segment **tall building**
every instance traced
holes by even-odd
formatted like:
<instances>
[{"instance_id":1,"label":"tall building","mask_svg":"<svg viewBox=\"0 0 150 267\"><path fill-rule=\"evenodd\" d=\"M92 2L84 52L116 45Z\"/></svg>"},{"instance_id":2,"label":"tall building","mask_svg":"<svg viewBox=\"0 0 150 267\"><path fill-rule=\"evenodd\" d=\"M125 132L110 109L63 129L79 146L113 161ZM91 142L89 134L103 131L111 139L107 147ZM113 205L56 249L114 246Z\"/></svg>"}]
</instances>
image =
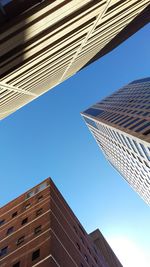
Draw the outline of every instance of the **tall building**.
<instances>
[{"instance_id":1,"label":"tall building","mask_svg":"<svg viewBox=\"0 0 150 267\"><path fill-rule=\"evenodd\" d=\"M82 113L82 115L87 125L105 156L114 168L118 170L119 172L140 196L150 205L150 78L144 78L146 79L137 80L125 86L100 102L94 105Z\"/></svg>"},{"instance_id":2,"label":"tall building","mask_svg":"<svg viewBox=\"0 0 150 267\"><path fill-rule=\"evenodd\" d=\"M38 185L7 204L0 209L0 267L7 267L70 267L113 267L108 260L108 253L95 246L91 237L86 232L50 178L48 178ZM116 257L116 263L115 267L123 267ZM110 258L113 253L111 249L109 249ZM107 242L103 240L102 242Z\"/></svg>"},{"instance_id":3,"label":"tall building","mask_svg":"<svg viewBox=\"0 0 150 267\"><path fill-rule=\"evenodd\" d=\"M53 1L45 0L0 0L0 55L1 59L0 64L0 118L2 119L55 86L68 78L77 72L82 68L110 51L150 21L150 9L149 0L94 0L74 0L70 1L60 0Z\"/></svg>"}]
</instances>

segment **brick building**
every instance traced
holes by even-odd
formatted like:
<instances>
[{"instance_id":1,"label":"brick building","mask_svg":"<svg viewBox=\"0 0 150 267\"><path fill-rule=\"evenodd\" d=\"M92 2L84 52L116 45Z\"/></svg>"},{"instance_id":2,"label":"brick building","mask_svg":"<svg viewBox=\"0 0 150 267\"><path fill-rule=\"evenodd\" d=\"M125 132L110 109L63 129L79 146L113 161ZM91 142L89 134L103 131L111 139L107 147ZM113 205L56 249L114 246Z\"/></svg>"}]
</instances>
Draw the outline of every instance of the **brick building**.
<instances>
[{"instance_id":1,"label":"brick building","mask_svg":"<svg viewBox=\"0 0 150 267\"><path fill-rule=\"evenodd\" d=\"M90 236L86 232L50 178L49 178L4 206L0 211L0 267L59 267L57 266L66 267L113 267L108 260L108 255L105 255L104 251L95 246ZM123 267L116 258L116 267ZM110 248L110 257L113 252Z\"/></svg>"}]
</instances>

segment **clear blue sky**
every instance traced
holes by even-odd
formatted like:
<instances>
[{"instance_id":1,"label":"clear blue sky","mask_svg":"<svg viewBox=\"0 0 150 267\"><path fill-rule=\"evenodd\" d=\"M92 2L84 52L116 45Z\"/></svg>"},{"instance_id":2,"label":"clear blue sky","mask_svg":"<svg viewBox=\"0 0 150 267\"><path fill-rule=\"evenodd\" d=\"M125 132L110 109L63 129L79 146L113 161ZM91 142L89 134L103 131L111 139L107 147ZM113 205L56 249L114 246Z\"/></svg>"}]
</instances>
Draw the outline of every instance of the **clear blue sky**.
<instances>
[{"instance_id":1,"label":"clear blue sky","mask_svg":"<svg viewBox=\"0 0 150 267\"><path fill-rule=\"evenodd\" d=\"M2 206L28 189L34 186L50 175L79 219L88 232L93 230L98 227L108 240L124 265L124 267L146 267L150 266L150 209L143 201L130 187L116 171L111 167L104 157L81 117L80 112L109 94L135 79L150 76L149 69L150 71L150 28L147 26L141 30L125 42L110 53L47 93L32 102L0 122L0 153L1 157L0 176L1 181L0 194L0 205ZM132 250L133 256L130 256Z\"/></svg>"}]
</instances>

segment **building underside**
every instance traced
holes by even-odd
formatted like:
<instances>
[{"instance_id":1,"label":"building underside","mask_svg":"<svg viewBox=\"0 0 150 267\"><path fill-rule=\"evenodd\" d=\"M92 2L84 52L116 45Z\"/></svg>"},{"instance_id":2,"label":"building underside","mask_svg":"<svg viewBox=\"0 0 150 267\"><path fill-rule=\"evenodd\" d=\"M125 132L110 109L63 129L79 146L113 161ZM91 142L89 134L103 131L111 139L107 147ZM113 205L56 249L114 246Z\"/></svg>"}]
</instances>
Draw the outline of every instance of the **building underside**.
<instances>
[{"instance_id":1,"label":"building underside","mask_svg":"<svg viewBox=\"0 0 150 267\"><path fill-rule=\"evenodd\" d=\"M58 0L52 1L22 0L2 0L0 7L0 40L1 44L0 55L1 59L0 64L0 119L2 119L26 104L70 77L81 69L109 52L150 21L150 8L148 0L124 0L126 1L103 0L99 1L95 0L76 0L70 1Z\"/></svg>"}]
</instances>

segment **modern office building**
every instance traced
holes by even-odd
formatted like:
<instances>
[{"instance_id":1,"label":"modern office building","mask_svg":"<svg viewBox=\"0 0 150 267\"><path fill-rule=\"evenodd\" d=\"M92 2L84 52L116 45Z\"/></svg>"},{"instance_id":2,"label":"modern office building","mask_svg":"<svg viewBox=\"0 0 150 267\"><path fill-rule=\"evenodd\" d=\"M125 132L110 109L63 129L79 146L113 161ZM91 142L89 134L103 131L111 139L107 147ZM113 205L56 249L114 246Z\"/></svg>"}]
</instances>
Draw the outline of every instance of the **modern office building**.
<instances>
[{"instance_id":1,"label":"modern office building","mask_svg":"<svg viewBox=\"0 0 150 267\"><path fill-rule=\"evenodd\" d=\"M57 0L53 1L45 0L0 0L0 55L1 59L0 64L0 118L2 119L42 94L65 80L77 72L81 69L110 51L150 21L150 9L149 0L91 0L72 0L67 1L63 0Z\"/></svg>"},{"instance_id":2,"label":"modern office building","mask_svg":"<svg viewBox=\"0 0 150 267\"><path fill-rule=\"evenodd\" d=\"M48 178L38 185L7 204L0 209L0 267L7 267L70 267L113 267L107 257L114 254L110 247L108 252L96 246L93 242L91 237L86 232L50 178ZM123 267L116 257L116 263L115 267ZM103 238L102 242L106 242Z\"/></svg>"},{"instance_id":3,"label":"modern office building","mask_svg":"<svg viewBox=\"0 0 150 267\"><path fill-rule=\"evenodd\" d=\"M119 172L140 196L150 205L150 78L144 78L146 79L137 80L127 85L95 105L83 112L82 115L86 123L97 142L99 146L102 150L105 156L114 168L118 170Z\"/></svg>"}]
</instances>

